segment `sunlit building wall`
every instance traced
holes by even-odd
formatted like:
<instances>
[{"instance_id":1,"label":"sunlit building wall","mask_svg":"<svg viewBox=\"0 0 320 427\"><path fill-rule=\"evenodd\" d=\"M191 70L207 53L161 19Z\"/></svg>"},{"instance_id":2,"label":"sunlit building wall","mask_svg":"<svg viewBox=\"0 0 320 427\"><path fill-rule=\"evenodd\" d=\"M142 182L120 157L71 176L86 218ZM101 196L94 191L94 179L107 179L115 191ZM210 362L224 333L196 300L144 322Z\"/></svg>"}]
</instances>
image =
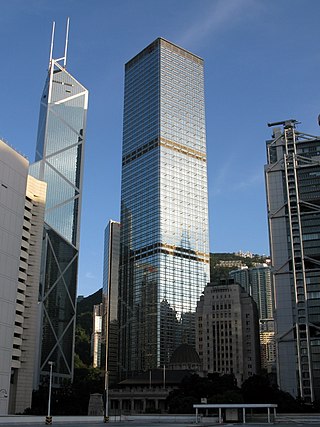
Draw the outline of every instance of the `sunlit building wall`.
<instances>
[{"instance_id":1,"label":"sunlit building wall","mask_svg":"<svg viewBox=\"0 0 320 427\"><path fill-rule=\"evenodd\" d=\"M47 182L47 200L46 205L39 298L40 305L39 322L40 327L39 334L40 335L38 368L35 377L35 387L47 380L49 373L48 361L53 361L53 385L58 386L73 378L73 364L77 282L80 216L84 149L88 92L65 68L65 58L50 61L48 74L41 100L36 155L36 162L29 168L33 176Z\"/></svg>"},{"instance_id":2,"label":"sunlit building wall","mask_svg":"<svg viewBox=\"0 0 320 427\"><path fill-rule=\"evenodd\" d=\"M6 415L8 411L10 388L12 357L14 341L15 324L16 316L16 303L18 284L21 246L25 203L27 177L29 161L0 139L0 415Z\"/></svg>"},{"instance_id":3,"label":"sunlit building wall","mask_svg":"<svg viewBox=\"0 0 320 427\"><path fill-rule=\"evenodd\" d=\"M102 326L103 308L102 304L98 304L93 306L93 330L91 338L91 346L92 364L94 368L101 368L101 354L102 332Z\"/></svg>"},{"instance_id":4,"label":"sunlit building wall","mask_svg":"<svg viewBox=\"0 0 320 427\"><path fill-rule=\"evenodd\" d=\"M26 409L31 407L33 386L33 378L35 366L35 357L39 340L38 333L38 303L39 281L42 239L43 235L44 217L46 194L46 183L28 175L25 202L20 257L18 284L16 298L16 314L14 328L13 349L11 371L11 381L9 410L10 414L23 413Z\"/></svg>"},{"instance_id":5,"label":"sunlit building wall","mask_svg":"<svg viewBox=\"0 0 320 427\"><path fill-rule=\"evenodd\" d=\"M203 59L163 39L158 38L125 65L125 84L122 167L120 261L119 278L119 320L120 324L119 347L121 377L124 378L134 373L168 364L174 349L182 343L195 344L195 313L197 301L209 278L208 208Z\"/></svg>"}]
</instances>

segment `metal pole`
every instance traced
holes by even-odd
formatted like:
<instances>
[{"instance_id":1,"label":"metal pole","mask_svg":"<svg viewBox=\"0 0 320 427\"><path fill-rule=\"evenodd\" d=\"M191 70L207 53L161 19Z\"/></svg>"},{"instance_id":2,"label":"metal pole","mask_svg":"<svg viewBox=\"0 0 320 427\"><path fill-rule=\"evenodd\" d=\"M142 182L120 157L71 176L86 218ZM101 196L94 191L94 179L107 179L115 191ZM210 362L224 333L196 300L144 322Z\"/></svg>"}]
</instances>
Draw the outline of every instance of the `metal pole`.
<instances>
[{"instance_id":1,"label":"metal pole","mask_svg":"<svg viewBox=\"0 0 320 427\"><path fill-rule=\"evenodd\" d=\"M106 305L104 304L105 327L105 341L106 345L105 358L105 398L104 419L104 423L105 423L109 422L108 407L109 394L108 390L109 386L109 379L108 377L109 373L108 369L109 357L109 330L110 308L110 284L108 281L108 287L107 300Z\"/></svg>"},{"instance_id":2,"label":"metal pole","mask_svg":"<svg viewBox=\"0 0 320 427\"><path fill-rule=\"evenodd\" d=\"M52 379L53 363L54 362L50 361L48 363L50 367L49 385L49 389L48 404L48 414L46 418L46 424L52 424L52 418L50 414L51 412L51 397L52 383Z\"/></svg>"},{"instance_id":3,"label":"metal pole","mask_svg":"<svg viewBox=\"0 0 320 427\"><path fill-rule=\"evenodd\" d=\"M48 69L50 69L52 61L53 52L54 40L55 24L55 23L53 20L52 26L51 43L50 47L49 64Z\"/></svg>"},{"instance_id":4,"label":"metal pole","mask_svg":"<svg viewBox=\"0 0 320 427\"><path fill-rule=\"evenodd\" d=\"M107 379L106 390L106 417L108 421L109 419L109 413L108 409L109 405L109 385L108 376L109 372L107 370L107 376L106 374Z\"/></svg>"},{"instance_id":5,"label":"metal pole","mask_svg":"<svg viewBox=\"0 0 320 427\"><path fill-rule=\"evenodd\" d=\"M105 423L109 422L109 414L108 410L109 402L109 383L108 379L109 371L106 371L105 374L105 414L104 421Z\"/></svg>"},{"instance_id":6,"label":"metal pole","mask_svg":"<svg viewBox=\"0 0 320 427\"><path fill-rule=\"evenodd\" d=\"M70 19L69 17L67 18L66 33L65 47L64 56L64 68L66 67L67 59L68 40L69 34L69 25Z\"/></svg>"}]
</instances>

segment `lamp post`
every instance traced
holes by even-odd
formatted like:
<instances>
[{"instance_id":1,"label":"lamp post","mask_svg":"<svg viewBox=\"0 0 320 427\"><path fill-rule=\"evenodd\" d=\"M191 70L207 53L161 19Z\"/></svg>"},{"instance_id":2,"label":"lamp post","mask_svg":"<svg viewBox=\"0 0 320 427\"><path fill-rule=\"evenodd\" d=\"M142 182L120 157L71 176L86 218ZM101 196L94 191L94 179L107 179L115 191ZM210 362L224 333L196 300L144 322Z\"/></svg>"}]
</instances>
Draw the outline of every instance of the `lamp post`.
<instances>
[{"instance_id":1,"label":"lamp post","mask_svg":"<svg viewBox=\"0 0 320 427\"><path fill-rule=\"evenodd\" d=\"M108 409L109 403L109 380L108 375L109 377L109 371L106 370L105 375L105 410L104 423L110 422L109 421L109 413Z\"/></svg>"},{"instance_id":2,"label":"lamp post","mask_svg":"<svg viewBox=\"0 0 320 427\"><path fill-rule=\"evenodd\" d=\"M50 415L51 409L51 398L52 380L52 374L53 366L54 362L50 361L48 363L50 367L49 387L48 404L48 414L46 417L45 425L51 425L52 423L52 416Z\"/></svg>"}]
</instances>

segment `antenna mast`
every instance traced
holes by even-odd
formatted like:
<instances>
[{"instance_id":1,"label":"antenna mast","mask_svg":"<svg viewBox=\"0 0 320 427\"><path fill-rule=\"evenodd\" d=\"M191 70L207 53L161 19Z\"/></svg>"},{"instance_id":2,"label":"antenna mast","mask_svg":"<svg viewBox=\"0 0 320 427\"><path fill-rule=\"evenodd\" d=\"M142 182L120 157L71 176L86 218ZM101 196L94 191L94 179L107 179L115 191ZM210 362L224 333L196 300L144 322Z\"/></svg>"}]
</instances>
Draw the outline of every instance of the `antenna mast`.
<instances>
[{"instance_id":1,"label":"antenna mast","mask_svg":"<svg viewBox=\"0 0 320 427\"><path fill-rule=\"evenodd\" d=\"M52 26L51 43L50 48L49 65L49 69L50 69L52 61L53 52L54 42L55 25L55 21L53 21Z\"/></svg>"},{"instance_id":2,"label":"antenna mast","mask_svg":"<svg viewBox=\"0 0 320 427\"><path fill-rule=\"evenodd\" d=\"M67 59L68 40L69 34L69 25L70 19L68 16L67 21L66 32L65 47L64 56L63 61L64 59L63 64L64 68L66 67Z\"/></svg>"}]
</instances>

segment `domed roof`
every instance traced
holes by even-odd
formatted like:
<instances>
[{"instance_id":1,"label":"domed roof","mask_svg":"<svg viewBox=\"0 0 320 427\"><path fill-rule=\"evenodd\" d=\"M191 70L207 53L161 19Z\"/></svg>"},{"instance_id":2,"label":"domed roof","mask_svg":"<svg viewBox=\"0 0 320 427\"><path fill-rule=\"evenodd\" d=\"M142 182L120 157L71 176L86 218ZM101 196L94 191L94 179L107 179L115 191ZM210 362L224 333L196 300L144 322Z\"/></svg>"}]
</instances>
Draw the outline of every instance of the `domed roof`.
<instances>
[{"instance_id":1,"label":"domed roof","mask_svg":"<svg viewBox=\"0 0 320 427\"><path fill-rule=\"evenodd\" d=\"M198 354L195 349L191 346L187 344L181 344L180 346L176 348L172 355L170 360L170 364L200 364L200 359Z\"/></svg>"}]
</instances>

